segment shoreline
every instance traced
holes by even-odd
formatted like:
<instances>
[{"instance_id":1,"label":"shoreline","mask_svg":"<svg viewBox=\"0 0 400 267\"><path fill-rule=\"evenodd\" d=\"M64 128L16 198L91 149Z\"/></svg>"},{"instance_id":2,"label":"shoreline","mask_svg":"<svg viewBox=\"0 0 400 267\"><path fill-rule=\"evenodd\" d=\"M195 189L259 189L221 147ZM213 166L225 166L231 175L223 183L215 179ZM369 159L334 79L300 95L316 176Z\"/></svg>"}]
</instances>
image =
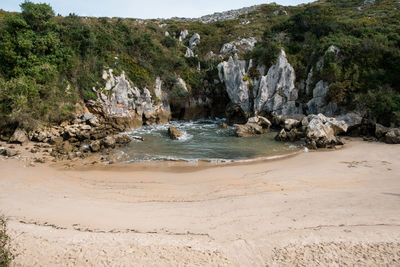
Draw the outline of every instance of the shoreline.
<instances>
[{"instance_id":1,"label":"shoreline","mask_svg":"<svg viewBox=\"0 0 400 267\"><path fill-rule=\"evenodd\" d=\"M32 167L23 168L23 162L14 159L1 161L0 186L3 190L0 196L0 211L9 218L9 231L16 256L15 266L108 265L113 264L122 265L134 262L138 265L175 265L185 263L190 265L247 266L314 264L313 259L317 259L322 265L337 264L359 264L366 265L395 264L400 262L400 203L400 146L365 142L351 138L342 149L300 153L295 156L282 159L243 164L206 167L174 166L155 168L158 164L142 168L131 165L125 168L116 166L90 166L84 171L70 168L66 169L50 162Z\"/></svg>"}]
</instances>

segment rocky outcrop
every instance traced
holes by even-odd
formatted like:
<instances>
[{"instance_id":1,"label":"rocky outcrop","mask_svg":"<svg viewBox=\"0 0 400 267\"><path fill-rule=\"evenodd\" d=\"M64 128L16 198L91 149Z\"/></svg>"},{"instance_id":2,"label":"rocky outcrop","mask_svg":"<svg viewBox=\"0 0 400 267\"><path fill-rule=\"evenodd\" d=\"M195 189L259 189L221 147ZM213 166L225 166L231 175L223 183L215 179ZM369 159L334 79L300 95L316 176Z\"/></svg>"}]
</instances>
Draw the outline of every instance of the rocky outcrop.
<instances>
[{"instance_id":1,"label":"rocky outcrop","mask_svg":"<svg viewBox=\"0 0 400 267\"><path fill-rule=\"evenodd\" d=\"M343 145L342 140L336 135L343 133L347 131L347 126L344 121L338 121L333 118L328 118L321 114L316 115L312 115L308 117L308 121L309 121L306 132L306 143L308 147L313 149L320 148L333 147L337 145Z\"/></svg>"},{"instance_id":2,"label":"rocky outcrop","mask_svg":"<svg viewBox=\"0 0 400 267\"><path fill-rule=\"evenodd\" d=\"M267 119L263 117L259 116L249 118L246 124L240 125L242 124L235 124L234 126L236 131L236 135L239 137L246 137L263 134L269 132L270 126L271 126L271 122Z\"/></svg>"},{"instance_id":3,"label":"rocky outcrop","mask_svg":"<svg viewBox=\"0 0 400 267\"><path fill-rule=\"evenodd\" d=\"M219 75L220 80L224 85L231 101L232 106L239 106L247 117L253 114L269 113L274 112L278 114L289 115L302 114L302 107L296 103L298 96L298 92L294 85L295 79L295 75L293 67L289 63L283 50L282 50L277 60L276 64L269 69L267 75L262 76L258 79L250 79L246 69L246 61L239 60L237 56L229 58L228 62L223 62L218 65ZM261 74L264 68L258 68ZM250 62L249 69L252 67Z\"/></svg>"},{"instance_id":4,"label":"rocky outcrop","mask_svg":"<svg viewBox=\"0 0 400 267\"><path fill-rule=\"evenodd\" d=\"M262 111L269 112L274 112L278 114L289 115L298 114L302 114L302 108L295 103L298 97L298 90L296 89L294 84L295 80L295 73L293 68L287 60L285 52L282 50L279 55L276 64L269 69L267 75L261 77L257 95L254 101L254 109L255 113L261 113Z\"/></svg>"},{"instance_id":5,"label":"rocky outcrop","mask_svg":"<svg viewBox=\"0 0 400 267\"><path fill-rule=\"evenodd\" d=\"M102 115L114 127L122 131L128 128L135 128L140 127L144 124L147 125L167 123L170 117L170 110L167 98L161 88L162 82L158 77L155 83L155 100L147 88L141 89L132 86L125 76L124 72L117 76L114 75L112 69L103 72L103 77L106 81L106 87L102 90L98 90L98 102L89 102L88 106L96 113Z\"/></svg>"},{"instance_id":6,"label":"rocky outcrop","mask_svg":"<svg viewBox=\"0 0 400 267\"><path fill-rule=\"evenodd\" d=\"M317 114L322 113L328 116L334 116L338 110L338 106L336 103L328 101L329 88L330 84L322 80L318 81L315 85L314 89L311 91L313 82L315 82L314 72L315 68L319 73L322 71L325 63L325 57L329 54L333 54L334 59L335 61L339 60L340 50L337 46L331 45L326 51L324 55L318 61L315 66L311 68L308 74L307 79L304 86L306 95L310 95L312 93L312 99L308 102L306 106L306 110L307 114Z\"/></svg>"},{"instance_id":7,"label":"rocky outcrop","mask_svg":"<svg viewBox=\"0 0 400 267\"><path fill-rule=\"evenodd\" d=\"M251 38L244 38L238 41L235 41L227 43L223 45L220 51L220 54L232 54L236 53L240 51L251 51L254 47L257 42L257 40L253 37L249 37Z\"/></svg>"},{"instance_id":8,"label":"rocky outcrop","mask_svg":"<svg viewBox=\"0 0 400 267\"><path fill-rule=\"evenodd\" d=\"M333 116L337 109L337 105L336 104L331 102L327 104L327 98L329 91L329 84L321 80L316 85L313 91L313 97L307 104L307 113L310 114L317 114L322 113L328 116Z\"/></svg>"},{"instance_id":9,"label":"rocky outcrop","mask_svg":"<svg viewBox=\"0 0 400 267\"><path fill-rule=\"evenodd\" d=\"M199 34L196 33L190 38L189 43L189 47L192 51L200 42L201 38Z\"/></svg>"},{"instance_id":10,"label":"rocky outcrop","mask_svg":"<svg viewBox=\"0 0 400 267\"><path fill-rule=\"evenodd\" d=\"M173 126L170 126L168 129L168 133L169 137L173 140L177 140L184 134L178 130Z\"/></svg>"},{"instance_id":11,"label":"rocky outcrop","mask_svg":"<svg viewBox=\"0 0 400 267\"><path fill-rule=\"evenodd\" d=\"M199 18L182 18L174 17L170 19L177 21L190 22L191 22L195 21L205 23L209 23L213 22L231 20L236 19L243 15L247 14L254 11L258 9L260 7L257 5L255 6L247 7L239 9L222 12L218 12L210 15L203 16Z\"/></svg>"},{"instance_id":12,"label":"rocky outcrop","mask_svg":"<svg viewBox=\"0 0 400 267\"><path fill-rule=\"evenodd\" d=\"M219 77L224 84L227 92L232 104L240 107L245 114L250 114L250 110L249 87L250 85L249 80L243 78L247 76L246 69L246 60L239 60L237 56L234 57L230 57L227 62L223 62L218 65ZM246 115L246 118L250 115Z\"/></svg>"}]
</instances>

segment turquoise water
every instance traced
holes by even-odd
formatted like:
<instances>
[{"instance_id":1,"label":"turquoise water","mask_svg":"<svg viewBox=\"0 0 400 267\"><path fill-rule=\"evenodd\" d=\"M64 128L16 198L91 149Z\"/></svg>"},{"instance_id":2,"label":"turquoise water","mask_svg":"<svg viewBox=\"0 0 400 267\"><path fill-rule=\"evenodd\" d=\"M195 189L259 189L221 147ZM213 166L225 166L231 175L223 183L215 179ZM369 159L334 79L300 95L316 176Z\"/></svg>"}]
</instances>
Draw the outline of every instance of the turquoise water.
<instances>
[{"instance_id":1,"label":"turquoise water","mask_svg":"<svg viewBox=\"0 0 400 267\"><path fill-rule=\"evenodd\" d=\"M223 129L219 127L221 120L200 120L192 122L172 122L166 125L147 126L133 130L127 134L133 137L143 137L145 141L134 140L131 144L123 148L124 158L131 162L142 161L176 160L191 161L200 161L225 162L256 159L262 157L266 157L292 153L299 150L300 147L290 144L281 143L274 140L276 133L274 132L259 136L244 138L239 138L235 136L234 128L230 127ZM172 125L182 132L183 136L178 140L171 140L166 133L170 125Z\"/></svg>"}]
</instances>

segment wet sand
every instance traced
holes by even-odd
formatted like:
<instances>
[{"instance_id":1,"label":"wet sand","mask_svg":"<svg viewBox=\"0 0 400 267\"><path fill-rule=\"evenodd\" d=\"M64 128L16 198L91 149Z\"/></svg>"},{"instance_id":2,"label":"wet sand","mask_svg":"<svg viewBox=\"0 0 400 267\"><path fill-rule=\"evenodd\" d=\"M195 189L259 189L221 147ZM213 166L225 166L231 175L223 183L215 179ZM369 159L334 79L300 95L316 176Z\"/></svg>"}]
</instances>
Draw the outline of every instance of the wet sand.
<instances>
[{"instance_id":1,"label":"wet sand","mask_svg":"<svg viewBox=\"0 0 400 267\"><path fill-rule=\"evenodd\" d=\"M304 153L284 159L246 164L185 166L154 163L150 165L107 166L79 167L76 162L68 168L63 165L50 163L28 167L24 162L13 159L0 159L0 211L9 218L8 226L16 255L15 266L231 266L299 265L303 266L338 265L400 265L400 146L351 140L341 150Z\"/></svg>"}]
</instances>

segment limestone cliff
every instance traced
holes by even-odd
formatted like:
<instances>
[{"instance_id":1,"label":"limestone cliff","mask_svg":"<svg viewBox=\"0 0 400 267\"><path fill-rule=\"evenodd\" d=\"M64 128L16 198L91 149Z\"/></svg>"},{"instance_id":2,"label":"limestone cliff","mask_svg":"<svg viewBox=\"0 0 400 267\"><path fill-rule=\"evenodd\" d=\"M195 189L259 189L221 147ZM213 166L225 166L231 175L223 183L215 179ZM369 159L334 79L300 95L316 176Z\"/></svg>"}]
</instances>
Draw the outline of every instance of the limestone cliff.
<instances>
[{"instance_id":1,"label":"limestone cliff","mask_svg":"<svg viewBox=\"0 0 400 267\"><path fill-rule=\"evenodd\" d=\"M162 89L162 81L158 77L155 83L154 94L155 100L147 88L141 89L136 87L132 87L124 72L119 75L114 75L112 69L103 72L103 78L106 82L105 88L97 91L98 97L97 103L92 102L90 106L105 117L105 119L113 124L117 128L123 129L130 128L136 128L141 126L168 122L171 113L167 98Z\"/></svg>"}]
</instances>

